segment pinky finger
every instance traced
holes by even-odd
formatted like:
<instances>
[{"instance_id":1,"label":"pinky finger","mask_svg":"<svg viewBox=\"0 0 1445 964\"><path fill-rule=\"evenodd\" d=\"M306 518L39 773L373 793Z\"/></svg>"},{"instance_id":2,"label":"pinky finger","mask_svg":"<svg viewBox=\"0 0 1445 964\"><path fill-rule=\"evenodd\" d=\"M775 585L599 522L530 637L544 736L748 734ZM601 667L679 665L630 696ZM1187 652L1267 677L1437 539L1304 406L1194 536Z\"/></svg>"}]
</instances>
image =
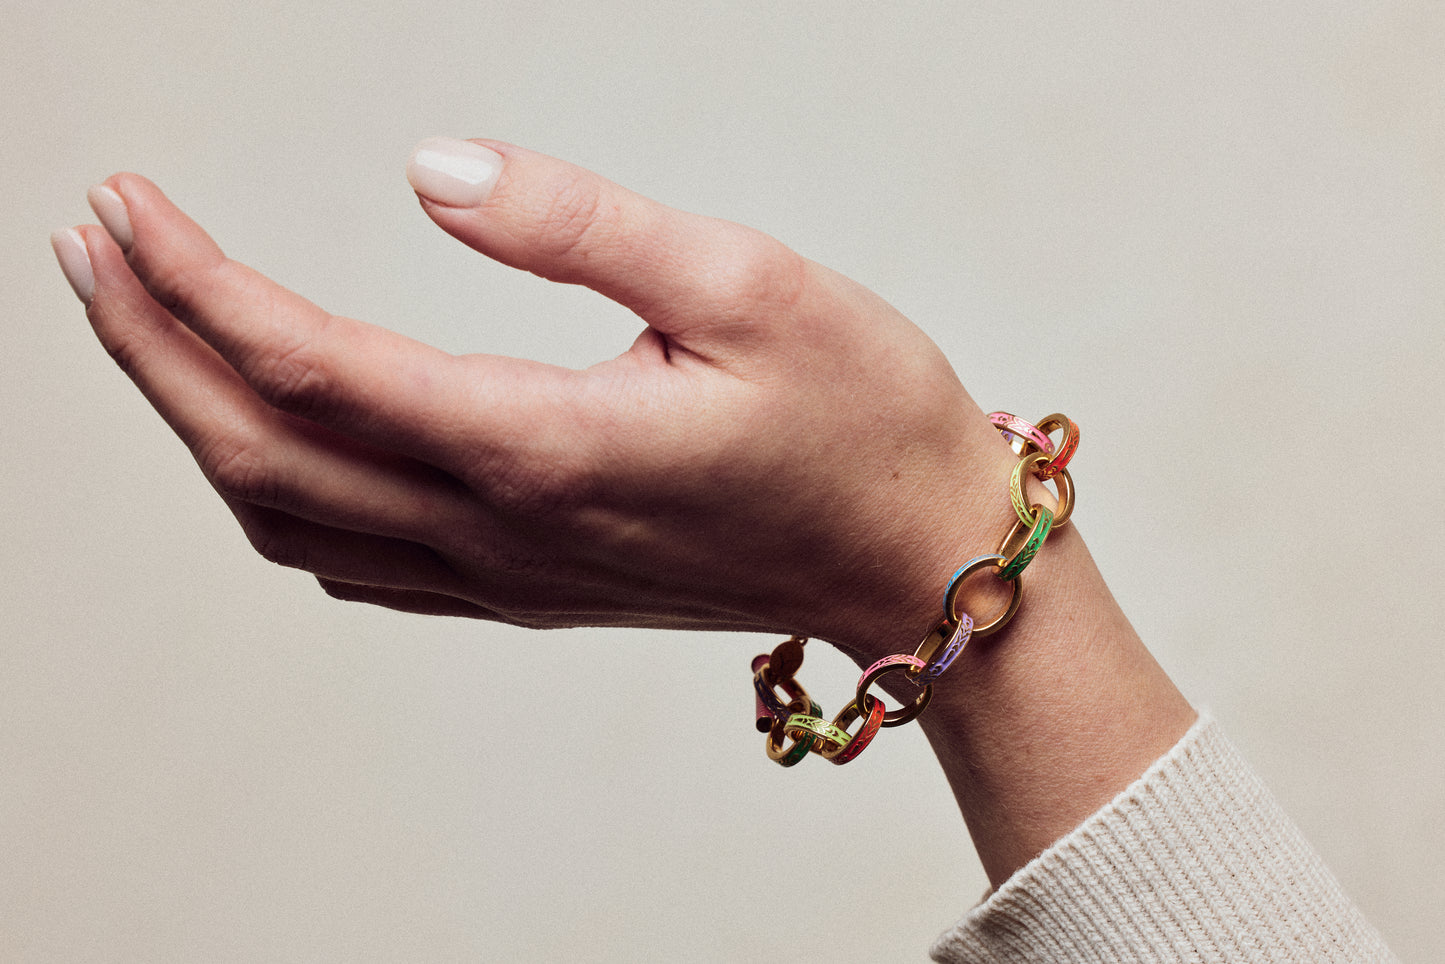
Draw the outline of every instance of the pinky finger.
<instances>
[{"instance_id":1,"label":"pinky finger","mask_svg":"<svg viewBox=\"0 0 1445 964\"><path fill-rule=\"evenodd\" d=\"M393 589L354 583L317 576L318 585L332 598L343 601L365 603L412 614L463 617L505 622L505 618L494 611L479 605L447 594L418 590Z\"/></svg>"},{"instance_id":2,"label":"pinky finger","mask_svg":"<svg viewBox=\"0 0 1445 964\"><path fill-rule=\"evenodd\" d=\"M253 548L266 560L284 567L300 569L324 578L409 590L448 593L459 588L460 580L455 570L431 548L413 541L337 528L250 503L229 499L225 500Z\"/></svg>"}]
</instances>

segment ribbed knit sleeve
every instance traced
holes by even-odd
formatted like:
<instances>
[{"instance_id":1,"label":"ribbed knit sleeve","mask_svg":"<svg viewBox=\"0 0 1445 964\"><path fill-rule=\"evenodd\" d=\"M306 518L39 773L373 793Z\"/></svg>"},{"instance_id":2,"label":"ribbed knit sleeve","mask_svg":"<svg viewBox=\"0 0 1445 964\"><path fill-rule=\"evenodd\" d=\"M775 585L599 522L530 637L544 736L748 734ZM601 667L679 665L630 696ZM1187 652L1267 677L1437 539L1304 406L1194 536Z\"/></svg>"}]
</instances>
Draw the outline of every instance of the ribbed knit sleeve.
<instances>
[{"instance_id":1,"label":"ribbed knit sleeve","mask_svg":"<svg viewBox=\"0 0 1445 964\"><path fill-rule=\"evenodd\" d=\"M933 958L943 964L986 962L1147 962L1392 962L1396 959L1350 901L1276 801L1213 722L1202 720L1139 780L1075 830L1023 868L933 945Z\"/></svg>"}]
</instances>

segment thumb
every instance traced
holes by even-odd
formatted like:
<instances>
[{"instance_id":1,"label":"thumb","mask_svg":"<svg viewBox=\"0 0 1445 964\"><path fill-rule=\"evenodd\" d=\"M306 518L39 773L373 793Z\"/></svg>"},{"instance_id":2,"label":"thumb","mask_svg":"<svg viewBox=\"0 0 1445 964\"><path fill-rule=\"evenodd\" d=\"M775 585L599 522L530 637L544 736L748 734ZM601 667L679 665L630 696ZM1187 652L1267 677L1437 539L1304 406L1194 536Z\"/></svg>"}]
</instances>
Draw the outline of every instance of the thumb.
<instances>
[{"instance_id":1,"label":"thumb","mask_svg":"<svg viewBox=\"0 0 1445 964\"><path fill-rule=\"evenodd\" d=\"M680 334L703 324L758 322L772 312L795 302L807 273L805 260L768 235L733 223L682 212L646 198L574 165L501 142L430 138L416 147L406 171L426 213L445 231L490 258L554 281L584 285L627 307L665 334Z\"/></svg>"}]
</instances>

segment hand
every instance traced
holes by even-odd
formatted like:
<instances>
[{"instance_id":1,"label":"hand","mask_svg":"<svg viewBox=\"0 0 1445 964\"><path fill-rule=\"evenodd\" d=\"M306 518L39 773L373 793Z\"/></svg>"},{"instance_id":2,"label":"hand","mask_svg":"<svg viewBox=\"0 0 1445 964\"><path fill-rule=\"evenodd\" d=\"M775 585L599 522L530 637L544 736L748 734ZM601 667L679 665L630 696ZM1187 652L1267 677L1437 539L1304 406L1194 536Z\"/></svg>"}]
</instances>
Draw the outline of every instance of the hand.
<instances>
[{"instance_id":1,"label":"hand","mask_svg":"<svg viewBox=\"0 0 1445 964\"><path fill-rule=\"evenodd\" d=\"M552 280L585 285L633 310L647 325L625 354L581 372L489 355L452 356L380 328L333 315L225 257L215 243L144 178L123 173L92 191L92 202L114 239L94 227L57 237L62 260L92 273L78 288L101 342L192 452L261 555L309 571L336 597L418 612L473 616L529 626L618 625L795 632L832 640L861 660L911 648L938 619L942 584L963 557L993 550L1011 515L1000 495L1012 460L933 343L870 292L749 228L668 209L577 168L512 146L437 140L422 146L410 170L425 211L443 229L486 256Z\"/></svg>"},{"instance_id":2,"label":"hand","mask_svg":"<svg viewBox=\"0 0 1445 964\"><path fill-rule=\"evenodd\" d=\"M185 443L264 557L314 572L331 595L412 611L473 616L530 626L617 625L794 632L833 641L861 663L911 648L939 620L942 587L960 561L993 549L1014 518L1004 494L1014 459L930 341L879 298L756 231L664 208L579 169L505 144L425 143L409 170L425 211L446 231L487 256L554 280L584 284L634 310L647 326L623 356L580 372L488 355L453 357L380 328L334 316L234 262L144 178L119 174L91 192L103 225L56 234L56 251L102 342ZM1006 630L964 650L921 717L995 886L1137 776L1185 731L1195 715L1127 624L1072 526L1052 537L1030 566L1028 601Z\"/></svg>"}]
</instances>

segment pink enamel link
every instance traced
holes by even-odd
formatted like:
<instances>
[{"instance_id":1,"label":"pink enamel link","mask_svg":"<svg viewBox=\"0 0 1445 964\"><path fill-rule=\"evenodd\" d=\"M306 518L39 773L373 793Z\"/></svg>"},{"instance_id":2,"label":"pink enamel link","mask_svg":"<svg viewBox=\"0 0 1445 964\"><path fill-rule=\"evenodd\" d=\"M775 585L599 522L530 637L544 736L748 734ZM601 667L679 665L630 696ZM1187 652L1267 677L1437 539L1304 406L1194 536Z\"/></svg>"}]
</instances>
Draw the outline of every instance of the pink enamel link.
<instances>
[{"instance_id":1,"label":"pink enamel link","mask_svg":"<svg viewBox=\"0 0 1445 964\"><path fill-rule=\"evenodd\" d=\"M1002 411L989 414L988 419L1004 436L1011 445L1018 439L1033 446L1035 450L1051 455L1054 451L1054 445L1046 432L1015 415ZM1021 456L1026 453L1015 447L1015 453Z\"/></svg>"},{"instance_id":2,"label":"pink enamel link","mask_svg":"<svg viewBox=\"0 0 1445 964\"><path fill-rule=\"evenodd\" d=\"M922 671L927 665L924 661L914 656L900 653L885 657L872 664L861 676L857 689L855 706L866 706L870 697L867 691L876 680L886 674L897 670ZM880 725L884 727L897 726L909 722L921 713L931 698L931 684L924 686L923 691L913 703L899 709L887 712Z\"/></svg>"}]
</instances>

